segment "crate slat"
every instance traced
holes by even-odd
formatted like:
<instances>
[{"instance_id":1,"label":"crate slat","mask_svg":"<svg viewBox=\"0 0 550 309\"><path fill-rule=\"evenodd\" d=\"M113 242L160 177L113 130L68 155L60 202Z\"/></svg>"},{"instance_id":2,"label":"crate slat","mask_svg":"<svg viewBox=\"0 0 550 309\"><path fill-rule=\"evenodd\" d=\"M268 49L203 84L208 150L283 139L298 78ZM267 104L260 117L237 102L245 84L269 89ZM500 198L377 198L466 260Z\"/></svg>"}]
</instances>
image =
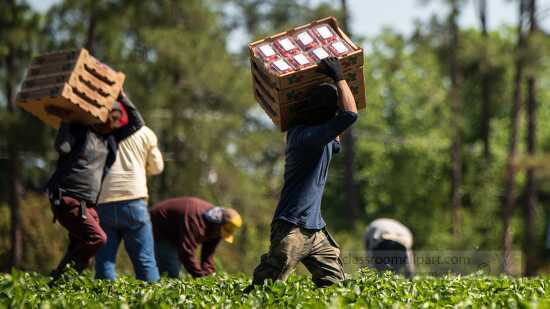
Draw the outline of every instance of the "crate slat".
<instances>
[{"instance_id":1,"label":"crate slat","mask_svg":"<svg viewBox=\"0 0 550 309\"><path fill-rule=\"evenodd\" d=\"M48 125L57 127L62 119L66 121L74 121L86 124L95 124L107 121L108 113L121 90L125 79L125 75L110 68L89 54L85 48L80 50L56 52L39 56L33 59L28 69L27 74L17 98L17 105L39 118Z\"/></svg>"}]
</instances>

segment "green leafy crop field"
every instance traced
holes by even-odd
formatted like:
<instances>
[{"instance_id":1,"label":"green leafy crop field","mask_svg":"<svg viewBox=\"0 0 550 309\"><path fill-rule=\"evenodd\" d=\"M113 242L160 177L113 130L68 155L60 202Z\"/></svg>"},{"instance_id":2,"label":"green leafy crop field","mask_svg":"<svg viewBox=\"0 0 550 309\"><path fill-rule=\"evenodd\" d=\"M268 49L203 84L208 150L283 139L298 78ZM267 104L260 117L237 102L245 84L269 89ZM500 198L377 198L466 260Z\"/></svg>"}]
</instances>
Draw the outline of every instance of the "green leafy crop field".
<instances>
[{"instance_id":1,"label":"green leafy crop field","mask_svg":"<svg viewBox=\"0 0 550 309\"><path fill-rule=\"evenodd\" d=\"M345 282L335 286L318 290L308 278L299 276L291 276L287 282L268 283L257 288L248 295L243 295L241 291L248 285L249 277L220 274L195 280L188 278L178 280L170 279L162 279L159 283L147 284L128 277L124 277L114 282L109 282L93 280L89 274L81 276L73 275L70 280L63 280L55 287L49 288L46 277L32 273L16 272L0 276L0 307L57 308L65 307L114 308L143 307L147 308L202 307L250 307L302 307L307 308L376 307L415 307L430 308L441 307L478 308L482 307L529 308L550 308L550 278L524 278L492 277L481 275L461 277L450 276L438 278L420 277L410 280L393 276L388 273L379 275L370 271L363 270Z\"/></svg>"}]
</instances>

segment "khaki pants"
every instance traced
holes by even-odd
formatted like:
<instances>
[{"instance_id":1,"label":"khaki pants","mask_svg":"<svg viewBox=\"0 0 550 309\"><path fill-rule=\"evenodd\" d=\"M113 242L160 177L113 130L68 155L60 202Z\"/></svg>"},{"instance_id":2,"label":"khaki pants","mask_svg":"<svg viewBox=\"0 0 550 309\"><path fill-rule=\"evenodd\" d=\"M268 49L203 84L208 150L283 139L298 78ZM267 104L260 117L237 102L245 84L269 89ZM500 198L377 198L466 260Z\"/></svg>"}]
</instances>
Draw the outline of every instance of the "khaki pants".
<instances>
[{"instance_id":1,"label":"khaki pants","mask_svg":"<svg viewBox=\"0 0 550 309\"><path fill-rule=\"evenodd\" d=\"M282 220L278 220L272 223L271 232L271 245L268 253L262 256L260 265L255 269L253 279L253 285L261 284L265 279L280 280L285 280L297 264L297 263L302 262L311 274L314 282L318 287L327 286L341 281L345 279L345 275L338 245L325 230L313 230L305 229Z\"/></svg>"}]
</instances>

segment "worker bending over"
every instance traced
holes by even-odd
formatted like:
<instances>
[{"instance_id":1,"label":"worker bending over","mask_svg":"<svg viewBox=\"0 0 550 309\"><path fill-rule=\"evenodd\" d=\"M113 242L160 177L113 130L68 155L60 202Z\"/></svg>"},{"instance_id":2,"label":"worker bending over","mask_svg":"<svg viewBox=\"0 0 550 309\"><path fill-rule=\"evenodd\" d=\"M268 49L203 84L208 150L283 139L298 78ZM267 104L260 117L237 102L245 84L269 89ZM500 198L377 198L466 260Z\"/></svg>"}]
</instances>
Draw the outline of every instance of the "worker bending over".
<instances>
[{"instance_id":1,"label":"worker bending over","mask_svg":"<svg viewBox=\"0 0 550 309\"><path fill-rule=\"evenodd\" d=\"M172 278L177 278L182 264L193 277L200 277L209 275L216 271L213 258L216 248L222 239L229 243L234 243L234 233L242 224L242 220L238 212L231 208L216 207L201 199L194 197L181 197L165 200L155 205L150 211L155 240L158 267L161 274L165 273ZM202 247L199 261L196 256L195 252L200 244Z\"/></svg>"},{"instance_id":2,"label":"worker bending over","mask_svg":"<svg viewBox=\"0 0 550 309\"><path fill-rule=\"evenodd\" d=\"M412 248L413 242L412 234L408 228L396 220L384 218L373 220L368 226L365 233L365 245L367 256L368 266L379 271L384 271L389 270L398 273L403 270L405 277L411 277L414 273L414 261Z\"/></svg>"}]
</instances>

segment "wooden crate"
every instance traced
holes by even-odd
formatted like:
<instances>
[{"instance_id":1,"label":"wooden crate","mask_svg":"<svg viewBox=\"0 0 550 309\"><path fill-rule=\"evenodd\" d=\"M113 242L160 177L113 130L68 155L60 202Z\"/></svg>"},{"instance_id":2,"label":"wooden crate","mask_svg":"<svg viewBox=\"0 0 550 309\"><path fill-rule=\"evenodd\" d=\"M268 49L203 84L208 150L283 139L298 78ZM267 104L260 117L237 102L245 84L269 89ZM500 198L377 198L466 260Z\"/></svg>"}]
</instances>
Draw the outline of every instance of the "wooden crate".
<instances>
[{"instance_id":1,"label":"wooden crate","mask_svg":"<svg viewBox=\"0 0 550 309\"><path fill-rule=\"evenodd\" d=\"M92 56L84 49L73 51L56 52L36 57L28 68L26 77L17 98L17 105L36 116L47 124L57 128L61 120L74 121L86 124L95 124L105 122L112 106L121 90L125 78L124 74L113 70Z\"/></svg>"},{"instance_id":2,"label":"wooden crate","mask_svg":"<svg viewBox=\"0 0 550 309\"><path fill-rule=\"evenodd\" d=\"M309 95L310 90L316 86L324 82L333 83L332 79L328 77L324 77L316 80L312 80L308 83L296 87L280 89L275 88L265 79L265 75L258 71L253 70L252 73L253 83L262 85L264 89L272 99L276 105L280 105L289 104L287 103L297 101ZM343 72L346 80L350 86L350 88L354 85L364 84L364 78L363 67L359 67ZM358 109L363 109L367 106L364 98L356 98L356 102Z\"/></svg>"},{"instance_id":3,"label":"wooden crate","mask_svg":"<svg viewBox=\"0 0 550 309\"><path fill-rule=\"evenodd\" d=\"M353 51L342 57L338 57L343 69L345 77L354 95L358 109L366 108L366 102L363 67L364 63L363 50L351 41L339 26L337 20L333 17L327 17L251 43L249 45L252 81L255 97L261 107L271 119L282 131L286 131L289 127L311 114L316 112L316 107L309 104L307 99L313 88L324 82L333 82L330 78L318 72L318 66L314 65L303 69L282 74L276 74L267 69L261 57L255 53L255 48L266 43L270 43L283 36L293 36L297 33L320 24L327 24Z\"/></svg>"},{"instance_id":4,"label":"wooden crate","mask_svg":"<svg viewBox=\"0 0 550 309\"><path fill-rule=\"evenodd\" d=\"M256 100L272 120L282 131L286 131L290 126L307 116L316 109L316 106L312 106L307 99L314 88L323 82L331 80L322 79L302 86L281 90L273 88L264 80L258 72L253 72L253 86ZM357 106L365 107L366 103L364 77L362 66L359 70L345 71L346 79L356 101Z\"/></svg>"},{"instance_id":5,"label":"wooden crate","mask_svg":"<svg viewBox=\"0 0 550 309\"><path fill-rule=\"evenodd\" d=\"M111 97L116 99L120 91L118 87L109 86L86 70L79 68L72 71L66 71L58 73L32 77L27 79L23 82L21 92L51 87L53 85L63 83L67 83L72 86L77 86L84 85L89 89L97 93L102 97L106 98Z\"/></svg>"},{"instance_id":6,"label":"wooden crate","mask_svg":"<svg viewBox=\"0 0 550 309\"><path fill-rule=\"evenodd\" d=\"M81 49L77 51L60 52L43 55L33 59L27 71L26 80L30 80L49 77L53 75L58 75L64 73L77 73L86 72L89 76L93 76L97 86L103 89L113 88L119 92L125 79L125 75L112 69L89 54L86 49ZM109 92L117 92L112 90Z\"/></svg>"},{"instance_id":7,"label":"wooden crate","mask_svg":"<svg viewBox=\"0 0 550 309\"><path fill-rule=\"evenodd\" d=\"M66 83L62 83L52 86L19 93L18 98L18 104L26 110L40 119L45 123L55 128L58 128L62 119L91 125L106 122L110 109L106 106L100 105L95 95L87 90L78 87L74 87Z\"/></svg>"},{"instance_id":8,"label":"wooden crate","mask_svg":"<svg viewBox=\"0 0 550 309\"><path fill-rule=\"evenodd\" d=\"M298 32L307 28L320 24L327 23L354 51L339 58L342 66L345 71L354 67L361 67L364 63L363 49L354 44L348 36L343 31L339 26L335 17L327 17L289 30L248 44L250 55L252 62L252 70L260 71L264 73L272 86L279 89L294 87L308 83L312 80L320 79L324 76L317 72L318 65L312 66L299 71L295 71L279 75L274 74L266 69L264 62L255 53L254 48L264 43L273 41L280 37L288 35L293 35Z\"/></svg>"}]
</instances>

